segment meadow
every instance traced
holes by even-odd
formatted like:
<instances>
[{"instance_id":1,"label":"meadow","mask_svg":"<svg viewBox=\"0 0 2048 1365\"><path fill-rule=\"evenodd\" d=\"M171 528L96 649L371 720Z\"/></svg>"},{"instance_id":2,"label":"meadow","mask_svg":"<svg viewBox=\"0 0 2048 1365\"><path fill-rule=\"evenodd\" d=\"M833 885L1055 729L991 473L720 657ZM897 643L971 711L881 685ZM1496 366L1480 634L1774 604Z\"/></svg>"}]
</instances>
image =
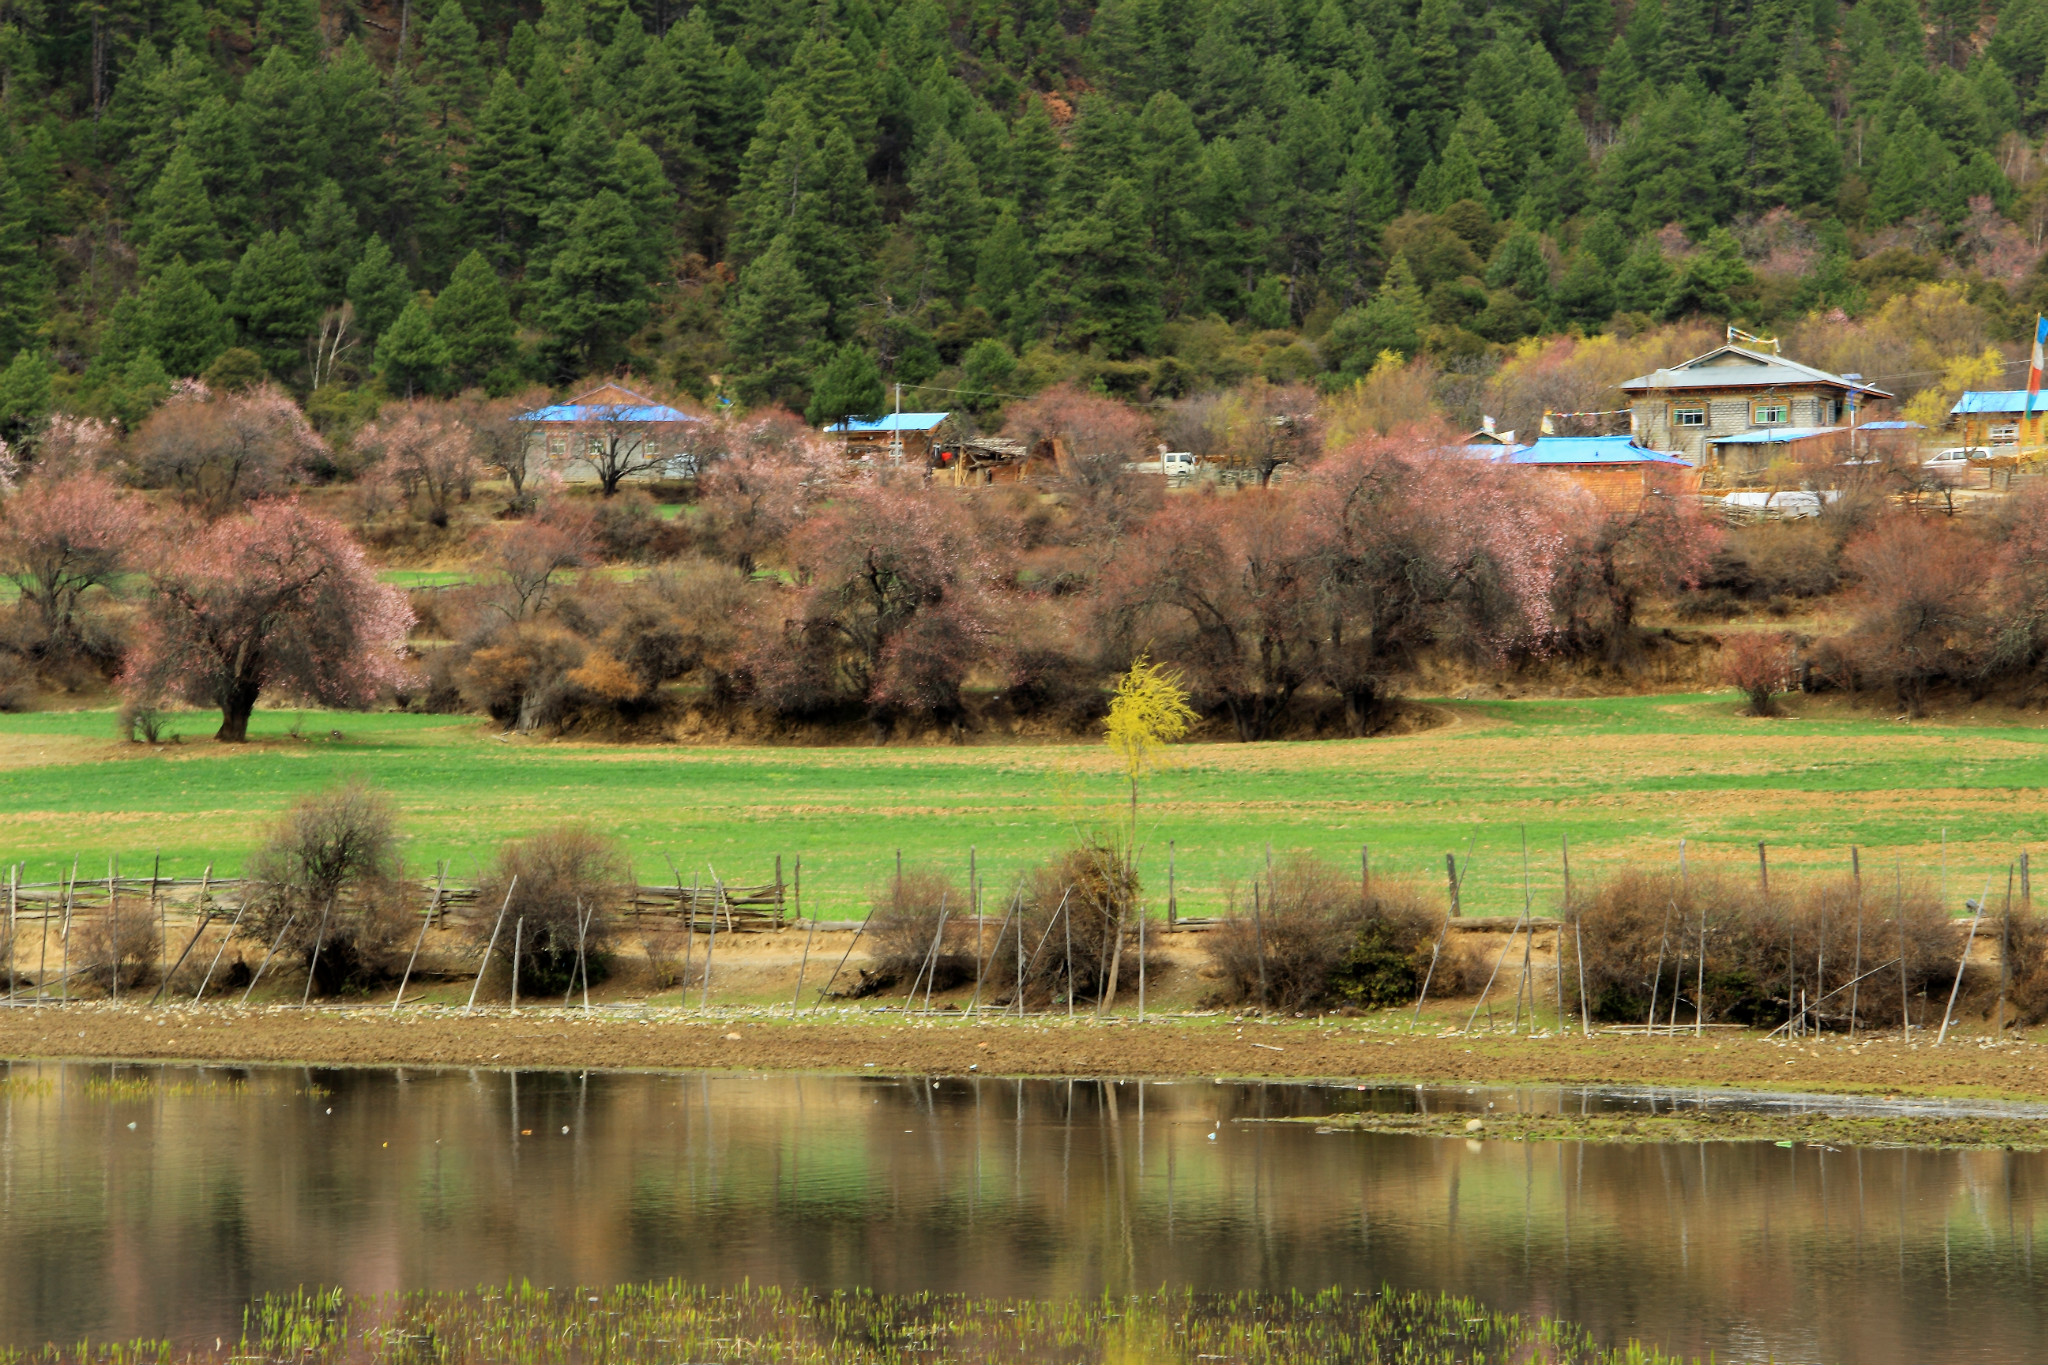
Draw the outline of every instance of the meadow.
<instances>
[{"instance_id":1,"label":"meadow","mask_svg":"<svg viewBox=\"0 0 2048 1365\"><path fill-rule=\"evenodd\" d=\"M1675 866L1682 838L1690 866L1755 875L1758 841L1768 841L1774 877L1846 870L1850 844L1864 848L1865 871L1947 885L1956 910L2043 831L2048 727L2012 711L1921 722L1813 704L1797 719L1754 721L1724 695L1432 703L1443 724L1408 735L1355 741L1181 745L1143 787L1138 831L1153 910L1163 913L1169 843L1182 913L1213 913L1249 890L1267 851L1309 850L1355 867L1369 845L1374 872L1443 885L1446 852L1467 861L1466 914L1512 914L1522 907L1526 830L1529 887L1540 912L1560 890L1562 841L1568 837L1575 880L1635 865ZM51 879L77 859L82 876L103 875L109 858L140 875L159 857L165 875L232 874L291 798L352 775L387 789L400 809L408 868L428 876L440 859L465 881L502 841L561 820L586 820L616 834L645 882L701 875L751 883L802 856L805 913L856 918L895 857L965 870L972 847L990 894L1084 830L1122 821L1124 786L1101 744L832 747L621 746L500 736L474 717L261 710L245 748L214 745L212 712L175 715L180 742L151 748L117 742L108 710L0 716L0 862L24 862L24 879Z\"/></svg>"}]
</instances>

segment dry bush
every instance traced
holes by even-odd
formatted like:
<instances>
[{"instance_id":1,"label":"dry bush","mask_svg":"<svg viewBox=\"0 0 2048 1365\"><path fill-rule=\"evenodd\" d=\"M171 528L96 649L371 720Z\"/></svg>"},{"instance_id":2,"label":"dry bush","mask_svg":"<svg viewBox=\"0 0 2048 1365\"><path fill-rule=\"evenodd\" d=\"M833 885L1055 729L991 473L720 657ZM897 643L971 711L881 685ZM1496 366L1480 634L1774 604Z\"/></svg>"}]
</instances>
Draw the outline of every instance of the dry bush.
<instances>
[{"instance_id":1,"label":"dry bush","mask_svg":"<svg viewBox=\"0 0 2048 1365\"><path fill-rule=\"evenodd\" d=\"M1140 971L1134 927L1142 885L1123 849L1099 838L1084 842L1036 868L1020 888L1021 901L1001 952L991 946L990 978L1017 990L1019 936L1024 954L1023 990L1027 998L1099 1001L1121 989L1134 988Z\"/></svg>"},{"instance_id":2,"label":"dry bush","mask_svg":"<svg viewBox=\"0 0 2048 1365\"><path fill-rule=\"evenodd\" d=\"M118 905L118 914L104 915L82 926L72 950L82 978L111 993L118 978L119 990L130 991L144 986L153 980L164 948L160 921L146 901Z\"/></svg>"},{"instance_id":3,"label":"dry bush","mask_svg":"<svg viewBox=\"0 0 2048 1365\"><path fill-rule=\"evenodd\" d=\"M867 935L876 965L863 973L851 994L859 998L917 978L932 952L942 913L948 921L973 913L966 893L949 875L929 868L908 867L878 883L870 892L872 909ZM943 990L973 976L974 964L972 951L958 951L959 938L950 934L932 971L935 989Z\"/></svg>"},{"instance_id":4,"label":"dry bush","mask_svg":"<svg viewBox=\"0 0 2048 1365\"><path fill-rule=\"evenodd\" d=\"M493 962L509 962L517 941L520 989L537 994L565 991L576 974L580 926L589 980L602 980L609 962L618 916L627 899L631 883L630 867L617 843L586 825L563 824L503 846L478 887L478 905L481 912L469 928L475 949L485 951L496 926L499 934Z\"/></svg>"},{"instance_id":5,"label":"dry bush","mask_svg":"<svg viewBox=\"0 0 2048 1365\"><path fill-rule=\"evenodd\" d=\"M1723 641L1721 652L1721 673L1723 681L1743 692L1749 700L1750 714L1759 717L1771 717L1780 714L1775 695L1791 687L1794 653L1785 634L1772 632L1735 635Z\"/></svg>"},{"instance_id":6,"label":"dry bush","mask_svg":"<svg viewBox=\"0 0 2048 1365\"><path fill-rule=\"evenodd\" d=\"M1287 1012L1344 1004L1375 1008L1404 1004L1417 998L1445 919L1408 883L1375 881L1369 893L1350 873L1302 853L1280 859L1255 890L1255 915L1236 914L1206 935L1204 947L1223 975L1225 997ZM1462 952L1442 952L1431 977L1431 992L1454 996L1463 989L1467 968Z\"/></svg>"},{"instance_id":7,"label":"dry bush","mask_svg":"<svg viewBox=\"0 0 2048 1365\"><path fill-rule=\"evenodd\" d=\"M1610 1022L1645 1023L1654 997L1658 1021L1669 1022L1676 986L1680 1027L1693 1021L1701 976L1699 957L1702 916L1706 928L1705 1020L1777 1027L1805 1001L1810 1025L1846 1029L1853 1009L1863 1027L1897 1027L1901 1017L1900 942L1905 941L1906 988L1916 1024L1924 1021L1928 999L1954 978L1953 933L1937 899L1919 887L1866 885L1862 894L1860 963L1868 975L1850 991L1858 956L1858 900L1855 883L1846 877L1812 881L1765 896L1759 888L1709 876L1633 872L1614 877L1575 903L1571 922L1582 936L1585 989L1590 1014Z\"/></svg>"},{"instance_id":8,"label":"dry bush","mask_svg":"<svg viewBox=\"0 0 2048 1365\"><path fill-rule=\"evenodd\" d=\"M323 994L368 988L396 974L418 920L406 907L397 875L395 815L388 797L358 781L349 781L299 799L284 814L248 866L248 911L243 932L256 941L275 943L282 960L297 960L312 968L314 989Z\"/></svg>"},{"instance_id":9,"label":"dry bush","mask_svg":"<svg viewBox=\"0 0 2048 1365\"><path fill-rule=\"evenodd\" d=\"M639 940L655 989L666 989L687 985L684 948L690 930L676 928L663 918L642 931Z\"/></svg>"}]
</instances>

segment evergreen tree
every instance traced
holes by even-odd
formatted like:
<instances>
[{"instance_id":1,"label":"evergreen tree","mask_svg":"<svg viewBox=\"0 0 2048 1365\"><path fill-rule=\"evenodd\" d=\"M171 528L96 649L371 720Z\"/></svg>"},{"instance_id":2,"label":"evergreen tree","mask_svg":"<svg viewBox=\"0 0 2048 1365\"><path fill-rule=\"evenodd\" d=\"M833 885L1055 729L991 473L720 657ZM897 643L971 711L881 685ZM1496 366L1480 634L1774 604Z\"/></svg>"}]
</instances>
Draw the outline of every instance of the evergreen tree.
<instances>
[{"instance_id":1,"label":"evergreen tree","mask_svg":"<svg viewBox=\"0 0 2048 1365\"><path fill-rule=\"evenodd\" d=\"M1521 298L1540 307L1548 303L1550 295L1550 269L1538 234L1519 224L1501 242L1488 264L1485 281L1489 287L1510 289Z\"/></svg>"},{"instance_id":2,"label":"evergreen tree","mask_svg":"<svg viewBox=\"0 0 2048 1365\"><path fill-rule=\"evenodd\" d=\"M418 72L419 82L428 95L435 126L447 130L467 121L485 94L484 72L478 53L478 32L460 0L442 0L421 42Z\"/></svg>"},{"instance_id":3,"label":"evergreen tree","mask_svg":"<svg viewBox=\"0 0 2048 1365\"><path fill-rule=\"evenodd\" d=\"M1142 204L1129 182L1120 179L1112 182L1091 213L1048 234L1040 250L1049 263L1033 290L1038 309L1076 344L1095 347L1112 359L1153 348L1163 317L1157 259L1150 254L1144 238Z\"/></svg>"},{"instance_id":4,"label":"evergreen tree","mask_svg":"<svg viewBox=\"0 0 2048 1365\"><path fill-rule=\"evenodd\" d=\"M263 0L256 31L259 46L275 45L275 49L289 53L301 67L309 67L319 61L323 46L319 0Z\"/></svg>"},{"instance_id":5,"label":"evergreen tree","mask_svg":"<svg viewBox=\"0 0 2048 1365\"><path fill-rule=\"evenodd\" d=\"M1553 296L1559 318L1563 323L1593 326L1606 322L1614 310L1614 293L1611 270L1591 248L1583 246L1573 256L1556 286Z\"/></svg>"},{"instance_id":6,"label":"evergreen tree","mask_svg":"<svg viewBox=\"0 0 2048 1365\"><path fill-rule=\"evenodd\" d=\"M917 239L931 283L939 294L957 297L972 281L974 263L981 237L984 208L976 172L964 149L942 130L934 135L912 172L909 187L915 203L903 219Z\"/></svg>"},{"instance_id":7,"label":"evergreen tree","mask_svg":"<svg viewBox=\"0 0 2048 1365\"><path fill-rule=\"evenodd\" d=\"M305 354L306 343L319 316L320 307L310 265L293 232L265 233L244 255L235 270L226 301L226 312L238 325L244 345L260 357L270 374L287 375Z\"/></svg>"},{"instance_id":8,"label":"evergreen tree","mask_svg":"<svg viewBox=\"0 0 2048 1365\"><path fill-rule=\"evenodd\" d=\"M735 387L743 402L799 404L809 367L808 356L817 341L826 310L797 268L789 238L779 235L740 275L735 297L727 312L726 340L740 373Z\"/></svg>"},{"instance_id":9,"label":"evergreen tree","mask_svg":"<svg viewBox=\"0 0 2048 1365\"><path fill-rule=\"evenodd\" d=\"M199 275L181 260L172 262L146 286L141 296L141 316L136 335L141 347L151 350L170 374L177 377L199 376L233 342L233 325Z\"/></svg>"},{"instance_id":10,"label":"evergreen tree","mask_svg":"<svg viewBox=\"0 0 2048 1365\"><path fill-rule=\"evenodd\" d=\"M1752 97L1748 113L1750 153L1745 180L1745 196L1752 207L1761 210L1780 205L1795 207L1832 198L1841 178L1841 154L1828 118L1822 109L1788 69L1771 87L1759 89Z\"/></svg>"},{"instance_id":11,"label":"evergreen tree","mask_svg":"<svg viewBox=\"0 0 2048 1365\"><path fill-rule=\"evenodd\" d=\"M881 373L869 351L859 344L850 342L838 348L814 378L810 400L805 410L806 421L821 428L849 417L870 418L883 412L884 396Z\"/></svg>"},{"instance_id":12,"label":"evergreen tree","mask_svg":"<svg viewBox=\"0 0 2048 1365\"><path fill-rule=\"evenodd\" d=\"M481 252L473 249L457 268L431 311L434 328L446 345L447 367L455 388L480 386L489 374L512 361L517 354L517 340L506 294L497 276Z\"/></svg>"},{"instance_id":13,"label":"evergreen tree","mask_svg":"<svg viewBox=\"0 0 2048 1365\"><path fill-rule=\"evenodd\" d=\"M1368 304L1345 311L1333 322L1323 347L1343 379L1350 381L1365 378L1384 351L1412 358L1421 348L1421 332L1427 318L1423 294L1405 257L1394 258L1383 284Z\"/></svg>"},{"instance_id":14,"label":"evergreen tree","mask_svg":"<svg viewBox=\"0 0 2048 1365\"><path fill-rule=\"evenodd\" d=\"M146 212L147 233L139 255L145 273L158 273L174 260L184 260L202 280L210 285L226 283L227 273L220 230L200 175L197 161L187 146L179 145L149 194Z\"/></svg>"},{"instance_id":15,"label":"evergreen tree","mask_svg":"<svg viewBox=\"0 0 2048 1365\"><path fill-rule=\"evenodd\" d=\"M415 296L378 339L374 353L378 376L387 392L406 399L438 393L445 385L450 350L434 328L430 307Z\"/></svg>"},{"instance_id":16,"label":"evergreen tree","mask_svg":"<svg viewBox=\"0 0 2048 1365\"><path fill-rule=\"evenodd\" d=\"M264 228L274 231L299 222L320 175L325 147L319 124L321 109L318 89L286 46L274 47L245 83L234 109L239 137L249 156L248 179L251 204Z\"/></svg>"},{"instance_id":17,"label":"evergreen tree","mask_svg":"<svg viewBox=\"0 0 2048 1365\"><path fill-rule=\"evenodd\" d=\"M1616 277L1614 290L1616 307L1625 311L1662 315L1670 301L1675 282L1669 263L1653 243L1645 241L1628 256Z\"/></svg>"},{"instance_id":18,"label":"evergreen tree","mask_svg":"<svg viewBox=\"0 0 2048 1365\"><path fill-rule=\"evenodd\" d=\"M1925 210L1943 211L1952 204L1954 158L1940 138L1927 128L1916 111L1907 108L1889 134L1871 188L1869 210L1876 223L1888 225Z\"/></svg>"},{"instance_id":19,"label":"evergreen tree","mask_svg":"<svg viewBox=\"0 0 2048 1365\"><path fill-rule=\"evenodd\" d=\"M394 258L381 236L373 234L346 280L346 296L353 305L357 324L366 339L373 342L380 333L393 322L412 297L412 286L404 268Z\"/></svg>"},{"instance_id":20,"label":"evergreen tree","mask_svg":"<svg viewBox=\"0 0 2048 1365\"><path fill-rule=\"evenodd\" d=\"M1733 235L1726 229L1717 227L1709 235L1701 251L1687 262L1665 306L1666 313L1674 317L1697 313L1718 318L1727 318L1735 312L1734 292L1753 282L1754 277Z\"/></svg>"},{"instance_id":21,"label":"evergreen tree","mask_svg":"<svg viewBox=\"0 0 2048 1365\"><path fill-rule=\"evenodd\" d=\"M4 161L0 159L0 354L12 354L26 347L44 319L50 287L49 277L29 230L29 209Z\"/></svg>"},{"instance_id":22,"label":"evergreen tree","mask_svg":"<svg viewBox=\"0 0 2048 1365\"><path fill-rule=\"evenodd\" d=\"M642 249L637 239L640 228L629 204L614 190L599 190L579 212L541 290L542 323L551 334L557 375L563 379L606 371L623 358L625 342L646 320L650 294L647 278L636 264Z\"/></svg>"},{"instance_id":23,"label":"evergreen tree","mask_svg":"<svg viewBox=\"0 0 2048 1365\"><path fill-rule=\"evenodd\" d=\"M18 447L25 438L39 428L52 407L51 363L46 352L38 348L18 350L4 371L0 371L0 438Z\"/></svg>"},{"instance_id":24,"label":"evergreen tree","mask_svg":"<svg viewBox=\"0 0 2048 1365\"><path fill-rule=\"evenodd\" d=\"M520 264L532 239L539 208L542 165L535 148L527 99L507 69L499 70L477 119L473 138L467 153L468 181L463 208L466 232L501 270Z\"/></svg>"},{"instance_id":25,"label":"evergreen tree","mask_svg":"<svg viewBox=\"0 0 2048 1365\"><path fill-rule=\"evenodd\" d=\"M302 239L318 302L324 307L337 305L345 296L348 277L360 254L359 236L353 211L339 185L331 179L323 182L316 191L306 218Z\"/></svg>"},{"instance_id":26,"label":"evergreen tree","mask_svg":"<svg viewBox=\"0 0 2048 1365\"><path fill-rule=\"evenodd\" d=\"M171 377L152 349L144 348L127 361L111 391L109 404L115 417L129 430L133 430L170 395L172 384Z\"/></svg>"}]
</instances>

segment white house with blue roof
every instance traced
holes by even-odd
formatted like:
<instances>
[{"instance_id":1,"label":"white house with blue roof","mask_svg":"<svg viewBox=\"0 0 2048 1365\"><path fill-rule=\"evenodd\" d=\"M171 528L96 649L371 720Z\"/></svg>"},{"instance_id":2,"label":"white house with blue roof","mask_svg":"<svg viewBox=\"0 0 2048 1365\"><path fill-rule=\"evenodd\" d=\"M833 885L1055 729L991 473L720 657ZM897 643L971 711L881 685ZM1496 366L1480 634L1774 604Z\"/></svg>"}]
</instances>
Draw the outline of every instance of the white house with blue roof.
<instances>
[{"instance_id":1,"label":"white house with blue roof","mask_svg":"<svg viewBox=\"0 0 2048 1365\"><path fill-rule=\"evenodd\" d=\"M857 457L870 456L885 459L900 458L904 463L921 466L928 463L937 432L952 414L943 412L897 412L874 418L848 418L824 427L826 434L842 437L848 454Z\"/></svg>"},{"instance_id":2,"label":"white house with blue roof","mask_svg":"<svg viewBox=\"0 0 2048 1365\"><path fill-rule=\"evenodd\" d=\"M1630 403L1631 434L1641 446L1682 456L1702 467L1740 475L1760 471L1780 457L1806 453L1802 444L1846 434L1869 404L1894 396L1854 375L1838 375L1770 353L1729 344L1692 359L1624 382L1620 387Z\"/></svg>"},{"instance_id":3,"label":"white house with blue roof","mask_svg":"<svg viewBox=\"0 0 2048 1365\"><path fill-rule=\"evenodd\" d=\"M690 429L706 420L615 383L609 382L564 401L522 414L518 419L534 424L529 451L567 481L616 483L621 478L694 478L698 472L694 444L688 438Z\"/></svg>"}]
</instances>

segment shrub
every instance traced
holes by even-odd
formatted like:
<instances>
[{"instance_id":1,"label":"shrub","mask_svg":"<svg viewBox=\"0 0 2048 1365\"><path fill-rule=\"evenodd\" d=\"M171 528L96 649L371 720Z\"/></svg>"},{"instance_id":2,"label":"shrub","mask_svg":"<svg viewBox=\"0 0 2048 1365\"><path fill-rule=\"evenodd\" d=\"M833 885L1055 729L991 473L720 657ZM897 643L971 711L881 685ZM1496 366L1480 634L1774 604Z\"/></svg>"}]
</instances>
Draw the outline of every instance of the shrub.
<instances>
[{"instance_id":1,"label":"shrub","mask_svg":"<svg viewBox=\"0 0 2048 1365\"><path fill-rule=\"evenodd\" d=\"M1748 697L1751 715L1768 718L1780 713L1774 695L1792 686L1793 652L1788 638L1780 632L1735 634L1723 641L1721 655L1721 675L1725 682L1743 692Z\"/></svg>"},{"instance_id":2,"label":"shrub","mask_svg":"<svg viewBox=\"0 0 2048 1365\"><path fill-rule=\"evenodd\" d=\"M872 915L867 934L875 962L873 969L863 973L852 994L865 997L896 984L915 981L932 952L942 913L949 920L970 915L973 909L964 890L949 876L933 869L910 867L877 883L871 892ZM940 944L939 960L932 968L933 988L941 991L972 977L975 965L971 945L963 951L955 934Z\"/></svg>"},{"instance_id":3,"label":"shrub","mask_svg":"<svg viewBox=\"0 0 2048 1365\"><path fill-rule=\"evenodd\" d=\"M302 961L313 970L313 985L321 994L368 988L394 975L418 920L406 910L397 874L395 815L388 797L356 780L299 799L284 813L248 866L249 906L245 932L267 945L275 940L282 958Z\"/></svg>"},{"instance_id":4,"label":"shrub","mask_svg":"<svg viewBox=\"0 0 2048 1365\"><path fill-rule=\"evenodd\" d=\"M1236 914L1208 934L1204 947L1223 977L1225 998L1291 1012L1343 1003L1375 1008L1405 1004L1417 998L1441 930L1443 914L1427 906L1414 888L1402 883L1375 882L1370 894L1348 873L1305 854L1281 858L1257 888L1254 916ZM1457 994L1466 975L1462 953L1443 953L1431 982L1432 993Z\"/></svg>"},{"instance_id":5,"label":"shrub","mask_svg":"<svg viewBox=\"0 0 2048 1365\"><path fill-rule=\"evenodd\" d=\"M1699 957L1702 917L1706 927L1705 1002L1707 1020L1776 1027L1805 1000L1810 1020L1829 1028L1848 1028L1856 953L1857 895L1849 878L1818 881L1770 894L1711 876L1632 872L1612 878L1575 903L1571 922L1583 937L1585 991L1590 1015L1611 1022L1644 1023L1654 997L1658 1021L1669 1021L1674 989L1679 993L1679 1026L1692 1022L1701 975ZM1919 888L1870 885L1862 896L1862 965L1869 974L1854 991L1855 1014L1865 1027L1896 1027L1900 1019L1900 943L1905 942L1906 991L1913 996L1936 993L1954 978L1953 933L1937 900ZM1567 941L1567 956L1580 951L1578 942ZM1914 1004L1917 1023L1924 1008Z\"/></svg>"},{"instance_id":6,"label":"shrub","mask_svg":"<svg viewBox=\"0 0 2048 1365\"><path fill-rule=\"evenodd\" d=\"M147 902L119 904L117 914L109 914L82 926L81 940L72 950L82 963L81 976L104 990L112 991L117 976L120 989L126 991L142 987L152 979L161 957L163 942L160 921Z\"/></svg>"},{"instance_id":7,"label":"shrub","mask_svg":"<svg viewBox=\"0 0 2048 1365\"><path fill-rule=\"evenodd\" d=\"M1140 966L1132 937L1142 885L1124 850L1099 837L1082 843L1033 870L1021 891L1021 905L1005 950L990 964L990 976L1017 989L1016 935L1021 932L1025 961L1023 988L1026 996L1112 1002L1117 989L1135 986Z\"/></svg>"},{"instance_id":8,"label":"shrub","mask_svg":"<svg viewBox=\"0 0 2048 1365\"><path fill-rule=\"evenodd\" d=\"M565 991L576 976L580 927L589 979L603 980L609 961L618 914L628 898L631 880L629 865L616 843L586 825L564 824L504 845L479 885L478 904L481 912L470 928L476 950L484 952L503 911L496 961L510 961L516 937L519 951L520 990L536 993Z\"/></svg>"}]
</instances>

